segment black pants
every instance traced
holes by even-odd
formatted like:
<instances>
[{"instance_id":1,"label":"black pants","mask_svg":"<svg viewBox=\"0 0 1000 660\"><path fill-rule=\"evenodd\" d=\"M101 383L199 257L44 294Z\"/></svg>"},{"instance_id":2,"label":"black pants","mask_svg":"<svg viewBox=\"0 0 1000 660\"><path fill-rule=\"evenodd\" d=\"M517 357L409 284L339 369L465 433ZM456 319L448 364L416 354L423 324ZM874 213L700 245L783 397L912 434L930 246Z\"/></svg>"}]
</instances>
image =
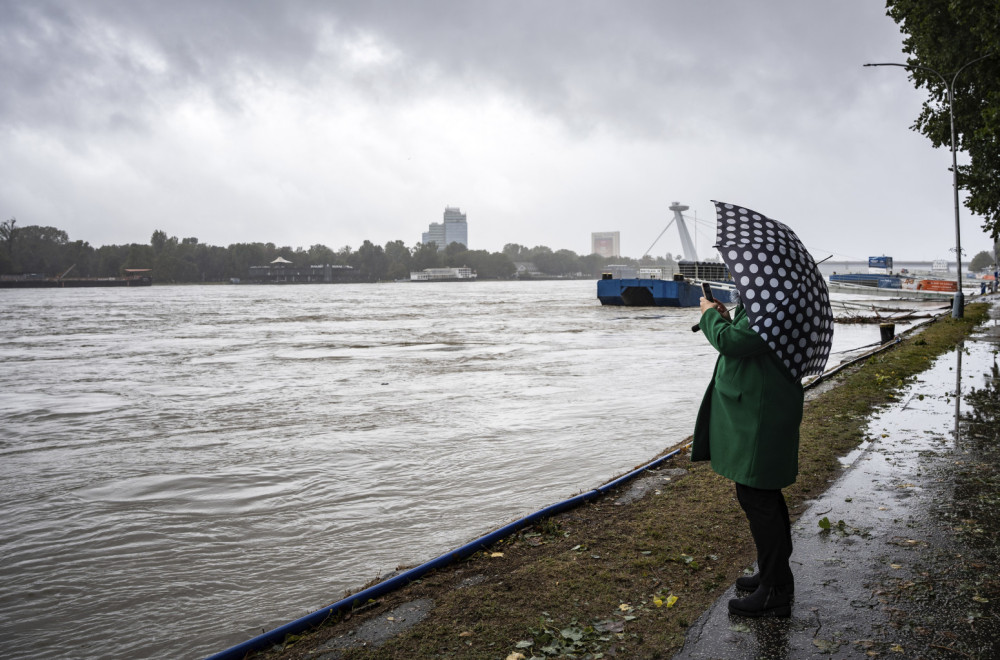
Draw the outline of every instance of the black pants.
<instances>
[{"instance_id":1,"label":"black pants","mask_svg":"<svg viewBox=\"0 0 1000 660\"><path fill-rule=\"evenodd\" d=\"M755 488L736 483L736 491L738 500L748 520L756 548L762 586L788 585L793 583L793 576L790 568L789 561L792 551L791 530L787 506L781 490L768 490Z\"/></svg>"}]
</instances>

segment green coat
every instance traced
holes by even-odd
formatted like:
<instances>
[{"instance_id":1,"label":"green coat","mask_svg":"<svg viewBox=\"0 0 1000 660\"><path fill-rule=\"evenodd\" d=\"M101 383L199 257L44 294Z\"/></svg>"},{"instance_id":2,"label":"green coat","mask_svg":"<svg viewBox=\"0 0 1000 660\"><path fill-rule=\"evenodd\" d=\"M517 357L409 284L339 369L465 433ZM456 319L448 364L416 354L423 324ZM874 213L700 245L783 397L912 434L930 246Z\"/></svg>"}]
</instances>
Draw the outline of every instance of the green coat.
<instances>
[{"instance_id":1,"label":"green coat","mask_svg":"<svg viewBox=\"0 0 1000 660\"><path fill-rule=\"evenodd\" d=\"M708 340L720 353L713 378L703 398L696 422L691 457L693 461L710 460L714 471L740 484L763 489L779 489L794 483L798 470L799 430L803 408L803 388L759 335L751 329L744 308L738 305L731 323L725 320L717 310L709 309L701 316L700 327Z\"/></svg>"}]
</instances>

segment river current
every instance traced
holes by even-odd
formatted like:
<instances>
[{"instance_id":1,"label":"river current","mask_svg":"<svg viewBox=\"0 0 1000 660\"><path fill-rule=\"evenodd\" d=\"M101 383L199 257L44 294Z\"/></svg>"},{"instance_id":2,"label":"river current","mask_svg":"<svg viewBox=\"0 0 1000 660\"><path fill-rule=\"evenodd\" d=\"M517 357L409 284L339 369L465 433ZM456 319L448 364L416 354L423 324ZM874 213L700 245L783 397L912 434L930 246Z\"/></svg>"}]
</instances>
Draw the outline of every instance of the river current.
<instances>
[{"instance_id":1,"label":"river current","mask_svg":"<svg viewBox=\"0 0 1000 660\"><path fill-rule=\"evenodd\" d=\"M601 307L593 281L268 286L160 286L132 289L0 290L0 640L5 658L195 658L219 651L339 600L348 591L404 565L421 563L524 515L598 485L645 462L691 433L695 412L714 363L714 350L692 329L697 309ZM835 352L878 340L877 326L837 326Z\"/></svg>"}]
</instances>

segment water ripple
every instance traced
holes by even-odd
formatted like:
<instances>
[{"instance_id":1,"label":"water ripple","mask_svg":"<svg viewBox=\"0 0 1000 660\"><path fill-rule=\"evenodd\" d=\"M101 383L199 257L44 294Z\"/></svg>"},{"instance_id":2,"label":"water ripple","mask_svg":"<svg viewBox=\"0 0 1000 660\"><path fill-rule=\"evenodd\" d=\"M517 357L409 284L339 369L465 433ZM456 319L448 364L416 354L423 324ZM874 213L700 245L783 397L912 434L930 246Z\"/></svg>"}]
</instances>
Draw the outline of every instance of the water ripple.
<instances>
[{"instance_id":1,"label":"water ripple","mask_svg":"<svg viewBox=\"0 0 1000 660\"><path fill-rule=\"evenodd\" d=\"M710 347L689 331L698 311L602 308L595 299L594 282L479 283L469 286L393 284L278 287L153 287L146 289L2 290L0 364L0 617L9 658L134 658L193 657L210 654L329 604L378 575L437 556L491 529L625 472L690 433L696 407L715 360ZM877 340L877 328L855 336L858 345Z\"/></svg>"}]
</instances>

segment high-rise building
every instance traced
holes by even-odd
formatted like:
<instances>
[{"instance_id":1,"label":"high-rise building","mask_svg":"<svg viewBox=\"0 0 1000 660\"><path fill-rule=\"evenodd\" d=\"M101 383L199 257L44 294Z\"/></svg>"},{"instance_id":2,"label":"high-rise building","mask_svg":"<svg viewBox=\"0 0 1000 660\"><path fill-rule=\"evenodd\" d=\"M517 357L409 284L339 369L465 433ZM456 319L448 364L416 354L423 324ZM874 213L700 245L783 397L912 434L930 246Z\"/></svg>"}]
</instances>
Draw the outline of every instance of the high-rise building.
<instances>
[{"instance_id":1,"label":"high-rise building","mask_svg":"<svg viewBox=\"0 0 1000 660\"><path fill-rule=\"evenodd\" d=\"M616 231L612 232L592 232L592 252L606 258L615 258L620 257L620 232Z\"/></svg>"},{"instance_id":2,"label":"high-rise building","mask_svg":"<svg viewBox=\"0 0 1000 660\"><path fill-rule=\"evenodd\" d=\"M445 207L442 223L430 223L428 231L422 234L422 243L426 244L433 242L437 244L439 251L443 251L451 242L456 242L468 247L468 234L466 214L462 213L458 207Z\"/></svg>"}]
</instances>

